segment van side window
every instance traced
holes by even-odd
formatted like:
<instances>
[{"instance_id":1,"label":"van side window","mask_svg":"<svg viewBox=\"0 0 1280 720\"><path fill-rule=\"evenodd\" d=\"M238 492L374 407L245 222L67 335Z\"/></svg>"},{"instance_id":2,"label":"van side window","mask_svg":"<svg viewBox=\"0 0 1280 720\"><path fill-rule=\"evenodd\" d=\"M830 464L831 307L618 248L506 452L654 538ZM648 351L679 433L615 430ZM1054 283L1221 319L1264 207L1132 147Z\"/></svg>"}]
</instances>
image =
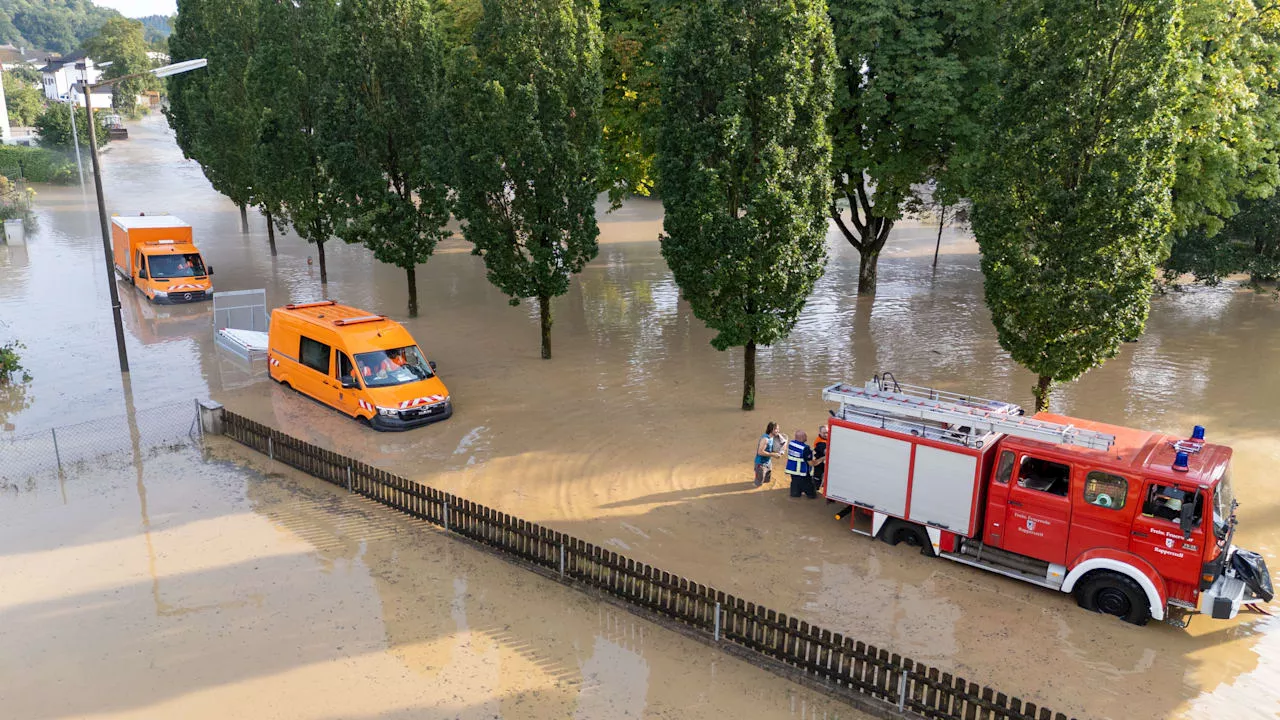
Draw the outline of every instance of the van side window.
<instances>
[{"instance_id":1,"label":"van side window","mask_svg":"<svg viewBox=\"0 0 1280 720\"><path fill-rule=\"evenodd\" d=\"M1183 490L1173 486L1152 483L1148 486L1142 510L1143 514L1175 523L1179 522L1182 508L1185 503L1194 503L1192 519L1192 527L1199 526L1203 509L1203 498L1199 493Z\"/></svg>"},{"instance_id":2,"label":"van side window","mask_svg":"<svg viewBox=\"0 0 1280 720\"><path fill-rule=\"evenodd\" d=\"M998 483L1003 484L1007 484L1011 479L1015 456L1014 451L1006 450L1001 453L998 464L995 478Z\"/></svg>"},{"instance_id":3,"label":"van side window","mask_svg":"<svg viewBox=\"0 0 1280 720\"><path fill-rule=\"evenodd\" d=\"M1020 487L1065 497L1068 493L1069 488L1070 466L1030 456L1023 456L1019 472L1018 483Z\"/></svg>"},{"instance_id":4,"label":"van side window","mask_svg":"<svg viewBox=\"0 0 1280 720\"><path fill-rule=\"evenodd\" d=\"M354 383L359 387L359 374L356 370L354 365L346 353L339 352L338 355L338 374L339 380Z\"/></svg>"},{"instance_id":5,"label":"van side window","mask_svg":"<svg viewBox=\"0 0 1280 720\"><path fill-rule=\"evenodd\" d=\"M330 370L330 346L323 344L303 336L300 342L299 358L302 364L327 376Z\"/></svg>"},{"instance_id":6,"label":"van side window","mask_svg":"<svg viewBox=\"0 0 1280 720\"><path fill-rule=\"evenodd\" d=\"M1090 471L1086 477L1083 496L1084 501L1095 506L1117 510L1122 509L1126 503L1128 481L1122 477L1100 471Z\"/></svg>"}]
</instances>

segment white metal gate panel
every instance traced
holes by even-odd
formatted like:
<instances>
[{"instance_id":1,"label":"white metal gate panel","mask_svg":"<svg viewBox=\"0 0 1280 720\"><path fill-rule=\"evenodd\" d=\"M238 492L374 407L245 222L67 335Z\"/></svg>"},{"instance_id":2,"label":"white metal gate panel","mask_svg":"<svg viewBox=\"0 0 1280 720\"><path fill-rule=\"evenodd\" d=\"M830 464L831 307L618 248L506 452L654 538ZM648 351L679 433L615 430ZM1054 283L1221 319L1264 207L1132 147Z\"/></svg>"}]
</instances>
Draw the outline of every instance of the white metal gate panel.
<instances>
[{"instance_id":1,"label":"white metal gate panel","mask_svg":"<svg viewBox=\"0 0 1280 720\"><path fill-rule=\"evenodd\" d=\"M903 516L906 510L911 443L833 424L830 431L830 444L832 451L828 456L827 494L829 498L852 504L860 504L888 514Z\"/></svg>"},{"instance_id":2,"label":"white metal gate panel","mask_svg":"<svg viewBox=\"0 0 1280 720\"><path fill-rule=\"evenodd\" d=\"M976 487L978 457L918 444L916 451L911 496L910 520L921 524L932 523L954 532L968 535L972 524L973 500Z\"/></svg>"}]
</instances>

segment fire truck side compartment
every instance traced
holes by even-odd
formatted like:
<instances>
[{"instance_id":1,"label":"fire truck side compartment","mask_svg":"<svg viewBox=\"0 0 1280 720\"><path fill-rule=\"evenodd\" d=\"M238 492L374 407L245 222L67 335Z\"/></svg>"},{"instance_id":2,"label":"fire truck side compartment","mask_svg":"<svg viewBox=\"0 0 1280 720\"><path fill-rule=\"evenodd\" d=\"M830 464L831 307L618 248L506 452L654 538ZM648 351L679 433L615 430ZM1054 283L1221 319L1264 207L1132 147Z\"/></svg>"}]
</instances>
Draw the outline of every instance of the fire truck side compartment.
<instances>
[{"instance_id":1,"label":"fire truck side compartment","mask_svg":"<svg viewBox=\"0 0 1280 720\"><path fill-rule=\"evenodd\" d=\"M898 517L906 516L912 446L910 442L876 434L832 420L830 434L830 448L841 446L842 452L833 456L828 471L828 497L840 501L869 508Z\"/></svg>"}]
</instances>

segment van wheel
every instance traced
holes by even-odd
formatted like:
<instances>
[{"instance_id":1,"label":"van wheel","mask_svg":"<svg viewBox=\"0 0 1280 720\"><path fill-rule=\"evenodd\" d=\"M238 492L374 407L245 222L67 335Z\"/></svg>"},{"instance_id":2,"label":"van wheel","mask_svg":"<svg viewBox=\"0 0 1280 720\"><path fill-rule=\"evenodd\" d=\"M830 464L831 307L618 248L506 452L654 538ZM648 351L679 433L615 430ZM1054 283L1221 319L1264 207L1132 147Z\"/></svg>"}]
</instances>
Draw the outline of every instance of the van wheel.
<instances>
[{"instance_id":1,"label":"van wheel","mask_svg":"<svg viewBox=\"0 0 1280 720\"><path fill-rule=\"evenodd\" d=\"M372 424L370 419L366 417L362 416L356 416L357 422L363 426L368 428L372 428Z\"/></svg>"},{"instance_id":2,"label":"van wheel","mask_svg":"<svg viewBox=\"0 0 1280 720\"><path fill-rule=\"evenodd\" d=\"M1102 571L1090 574L1075 588L1075 595L1079 606L1087 610L1116 616L1129 623L1140 626L1147 624L1151 616L1146 595L1139 584L1130 577L1118 573Z\"/></svg>"}]
</instances>

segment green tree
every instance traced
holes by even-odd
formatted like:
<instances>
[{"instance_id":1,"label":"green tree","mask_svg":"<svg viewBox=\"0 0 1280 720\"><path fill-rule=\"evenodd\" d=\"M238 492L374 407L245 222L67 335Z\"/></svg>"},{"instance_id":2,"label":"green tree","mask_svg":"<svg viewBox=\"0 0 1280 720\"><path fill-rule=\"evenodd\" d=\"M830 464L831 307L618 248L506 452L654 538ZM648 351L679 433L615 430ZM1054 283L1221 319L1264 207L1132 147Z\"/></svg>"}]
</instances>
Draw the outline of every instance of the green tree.
<instances>
[{"instance_id":1,"label":"green tree","mask_svg":"<svg viewBox=\"0 0 1280 720\"><path fill-rule=\"evenodd\" d=\"M76 128L74 134L70 114L71 110L69 104L55 103L45 108L33 122L38 134L41 147L72 152L74 148L73 135L81 147L87 149L89 145L88 134L84 125L84 107L75 107L76 119ZM105 122L105 113L98 110L95 114L96 137L99 147L105 146L110 140Z\"/></svg>"},{"instance_id":2,"label":"green tree","mask_svg":"<svg viewBox=\"0 0 1280 720\"><path fill-rule=\"evenodd\" d=\"M86 40L82 46L86 54L98 64L110 62L103 75L104 79L114 79L147 71L152 65L147 55L148 46L144 40L143 25L139 21L123 18L113 18L106 21L96 35ZM123 80L114 85L113 106L118 112L132 114L137 111L137 95L143 91L159 88L158 80L151 75Z\"/></svg>"},{"instance_id":3,"label":"green tree","mask_svg":"<svg viewBox=\"0 0 1280 720\"><path fill-rule=\"evenodd\" d=\"M382 261L406 270L410 317L418 314L416 266L428 260L439 240L450 236L449 163L445 104L444 47L428 0L369 0L361 3L344 3L339 7L334 42L335 62L330 79L333 99L323 116L331 122L325 123L325 160L332 173L344 220L336 231L347 242L362 242Z\"/></svg>"},{"instance_id":4,"label":"green tree","mask_svg":"<svg viewBox=\"0 0 1280 720\"><path fill-rule=\"evenodd\" d=\"M16 75L5 72L2 79L4 95L10 122L13 125L31 127L44 109L45 97L41 90L19 79Z\"/></svg>"},{"instance_id":5,"label":"green tree","mask_svg":"<svg viewBox=\"0 0 1280 720\"><path fill-rule=\"evenodd\" d=\"M168 80L169 107L165 112L186 157L196 160L215 189L232 200L240 208L242 231L248 232L246 207L261 203L255 191L258 168L257 148L261 107L250 87L249 69L258 43L257 0L181 0L174 33L169 38L170 55L175 62L206 57L210 62L204 70L176 75Z\"/></svg>"},{"instance_id":6,"label":"green tree","mask_svg":"<svg viewBox=\"0 0 1280 720\"><path fill-rule=\"evenodd\" d=\"M957 143L972 138L976 125L973 116L989 79L995 3L988 0L830 0L830 11L839 55L832 126L834 196L829 212L842 234L860 255L858 294L875 294L879 259L893 227L909 204L920 202L915 187L931 179L941 179ZM848 214L835 202L840 199L847 201Z\"/></svg>"},{"instance_id":7,"label":"green tree","mask_svg":"<svg viewBox=\"0 0 1280 720\"><path fill-rule=\"evenodd\" d=\"M285 4L274 0L258 0L258 40L250 61L248 79L251 101L262 112L254 151L254 197L282 229L287 222L302 239L316 245L321 284L328 283L324 245L333 235L339 206L331 172L324 162L324 144L320 129L325 109L335 12L338 4L333 0L305 0Z\"/></svg>"},{"instance_id":8,"label":"green tree","mask_svg":"<svg viewBox=\"0 0 1280 720\"><path fill-rule=\"evenodd\" d=\"M551 298L566 293L572 276L596 255L598 230L594 208L600 162L600 112L601 96L599 11L595 0L484 0L484 15L475 32L474 47L457 51L452 66L455 160L456 215L462 223L464 234L484 260L489 280L517 305L521 298L538 298L543 358L551 358Z\"/></svg>"},{"instance_id":9,"label":"green tree","mask_svg":"<svg viewBox=\"0 0 1280 720\"><path fill-rule=\"evenodd\" d=\"M832 106L834 53L831 28L822 3L815 0L708 0L695 6L673 34L665 55L661 80L663 113L657 159L665 213L662 252L694 314L718 333L711 343L717 350L744 346L743 410L755 408L755 356L757 345L771 345L789 334L825 264L826 213L830 202L830 142L825 123Z\"/></svg>"},{"instance_id":10,"label":"green tree","mask_svg":"<svg viewBox=\"0 0 1280 720\"><path fill-rule=\"evenodd\" d=\"M1190 0L1184 4L1185 21L1181 37L1188 96L1179 117L1179 136L1174 201L1175 216L1173 250L1165 267L1168 277L1190 272L1199 280L1216 283L1223 275L1244 270L1233 236L1220 232L1244 203L1273 195L1280 181L1280 14L1275 6L1257 4L1250 0Z\"/></svg>"},{"instance_id":11,"label":"green tree","mask_svg":"<svg viewBox=\"0 0 1280 720\"><path fill-rule=\"evenodd\" d=\"M469 44L483 13L481 0L431 0L437 26L447 48L454 48Z\"/></svg>"},{"instance_id":12,"label":"green tree","mask_svg":"<svg viewBox=\"0 0 1280 720\"><path fill-rule=\"evenodd\" d=\"M1022 2L1005 25L1000 94L985 118L989 129L975 187L973 223L982 255L986 300L1001 344L1015 360L1039 376L1035 392L1037 410L1046 408L1053 383L1072 380L1117 354L1122 341L1136 339L1144 329L1158 264L1165 256L1164 240L1170 228L1176 111L1180 104L1178 79L1171 70L1176 58L1177 0L1030 0Z\"/></svg>"},{"instance_id":13,"label":"green tree","mask_svg":"<svg viewBox=\"0 0 1280 720\"><path fill-rule=\"evenodd\" d=\"M651 0L602 0L600 4L602 33L604 40L602 56L603 97L602 106L602 185L616 208L626 195L650 196L656 184L655 162L660 103L659 83L662 28L680 12L680 6L673 3L663 7L661 16Z\"/></svg>"}]
</instances>

